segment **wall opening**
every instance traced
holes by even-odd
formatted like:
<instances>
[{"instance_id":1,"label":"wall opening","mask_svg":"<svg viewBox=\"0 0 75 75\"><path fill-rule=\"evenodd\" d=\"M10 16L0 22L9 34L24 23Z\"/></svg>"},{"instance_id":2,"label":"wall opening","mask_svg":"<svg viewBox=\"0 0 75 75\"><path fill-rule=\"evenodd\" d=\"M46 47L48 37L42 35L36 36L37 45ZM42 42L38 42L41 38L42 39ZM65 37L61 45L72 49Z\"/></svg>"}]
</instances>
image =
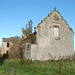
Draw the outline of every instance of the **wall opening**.
<instances>
[{"instance_id":1,"label":"wall opening","mask_svg":"<svg viewBox=\"0 0 75 75\"><path fill-rule=\"evenodd\" d=\"M9 47L9 43L7 43L7 47Z\"/></svg>"}]
</instances>

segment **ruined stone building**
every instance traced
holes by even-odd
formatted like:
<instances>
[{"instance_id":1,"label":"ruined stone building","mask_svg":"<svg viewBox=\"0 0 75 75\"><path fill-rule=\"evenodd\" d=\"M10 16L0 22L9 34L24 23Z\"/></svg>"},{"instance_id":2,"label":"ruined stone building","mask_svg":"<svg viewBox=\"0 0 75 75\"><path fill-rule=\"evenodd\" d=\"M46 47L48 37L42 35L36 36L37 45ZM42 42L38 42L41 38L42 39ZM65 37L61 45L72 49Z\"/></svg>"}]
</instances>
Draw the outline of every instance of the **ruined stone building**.
<instances>
[{"instance_id":1,"label":"ruined stone building","mask_svg":"<svg viewBox=\"0 0 75 75\"><path fill-rule=\"evenodd\" d=\"M41 21L35 29L36 35L36 43L34 44L28 43L24 43L23 46L23 58L28 58L34 60L48 60L55 59L59 59L59 57L63 57L72 56L74 53L74 38L73 40L74 33L72 29L71 28L63 18L60 13L56 10L56 7L55 10L50 13L45 19Z\"/></svg>"},{"instance_id":2,"label":"ruined stone building","mask_svg":"<svg viewBox=\"0 0 75 75\"><path fill-rule=\"evenodd\" d=\"M71 28L63 18L60 13L56 10L56 9L55 7L54 11L53 11L49 14L48 15L45 19L41 21L41 24L40 22L36 28L35 26L35 32L33 34L25 36L24 40L25 39L29 38L27 37L31 38L29 36L33 35L32 38L35 37L35 39L33 39L32 43L24 43L23 46L23 52L22 50L23 55L23 59L27 59L38 60L49 60L56 59L56 60L60 58L58 57L63 57L72 56L74 53L74 38L73 40L74 33L72 29ZM2 54L6 53L9 49L10 51L10 45L12 45L12 40L13 42L12 38L3 38L2 47Z\"/></svg>"},{"instance_id":3,"label":"ruined stone building","mask_svg":"<svg viewBox=\"0 0 75 75\"><path fill-rule=\"evenodd\" d=\"M12 43L18 39L13 37L12 37L10 38L3 38L2 43L2 48L1 53L2 55L6 53L8 52L6 51L10 51L10 47L14 44Z\"/></svg>"},{"instance_id":4,"label":"ruined stone building","mask_svg":"<svg viewBox=\"0 0 75 75\"><path fill-rule=\"evenodd\" d=\"M2 43L2 49L1 53L2 55L6 53L7 53L8 50L10 50L10 45L12 45L12 39L10 38L3 38Z\"/></svg>"}]
</instances>

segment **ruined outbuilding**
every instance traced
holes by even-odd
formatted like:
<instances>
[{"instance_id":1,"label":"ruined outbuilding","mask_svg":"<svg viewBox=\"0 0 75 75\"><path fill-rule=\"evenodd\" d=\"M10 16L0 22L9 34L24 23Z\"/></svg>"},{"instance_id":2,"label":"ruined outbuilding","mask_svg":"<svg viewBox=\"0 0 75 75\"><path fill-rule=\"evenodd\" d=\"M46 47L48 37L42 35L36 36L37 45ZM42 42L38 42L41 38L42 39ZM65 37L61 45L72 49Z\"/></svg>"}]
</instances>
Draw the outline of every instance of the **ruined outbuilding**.
<instances>
[{"instance_id":1,"label":"ruined outbuilding","mask_svg":"<svg viewBox=\"0 0 75 75\"><path fill-rule=\"evenodd\" d=\"M10 47L14 44L13 43L17 41L18 39L14 37L9 37L11 38L3 38L2 41L2 48L1 53L2 55L7 53L7 51L10 51Z\"/></svg>"},{"instance_id":2,"label":"ruined outbuilding","mask_svg":"<svg viewBox=\"0 0 75 75\"><path fill-rule=\"evenodd\" d=\"M2 49L1 53L2 55L6 53L8 53L6 52L10 50L10 45L14 44L12 43L12 39L10 38L3 38L2 43Z\"/></svg>"}]
</instances>

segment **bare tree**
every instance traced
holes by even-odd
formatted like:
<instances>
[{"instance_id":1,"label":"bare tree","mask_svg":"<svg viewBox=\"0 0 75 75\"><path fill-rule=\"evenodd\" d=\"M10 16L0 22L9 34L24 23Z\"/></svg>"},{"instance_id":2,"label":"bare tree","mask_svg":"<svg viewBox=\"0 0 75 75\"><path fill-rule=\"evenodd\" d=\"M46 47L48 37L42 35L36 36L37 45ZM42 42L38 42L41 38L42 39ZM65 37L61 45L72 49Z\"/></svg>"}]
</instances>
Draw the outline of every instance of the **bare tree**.
<instances>
[{"instance_id":1,"label":"bare tree","mask_svg":"<svg viewBox=\"0 0 75 75\"><path fill-rule=\"evenodd\" d=\"M32 25L33 23L31 19L28 23L29 24L26 24L25 30L23 27L22 30L23 36L28 34L32 34Z\"/></svg>"}]
</instances>

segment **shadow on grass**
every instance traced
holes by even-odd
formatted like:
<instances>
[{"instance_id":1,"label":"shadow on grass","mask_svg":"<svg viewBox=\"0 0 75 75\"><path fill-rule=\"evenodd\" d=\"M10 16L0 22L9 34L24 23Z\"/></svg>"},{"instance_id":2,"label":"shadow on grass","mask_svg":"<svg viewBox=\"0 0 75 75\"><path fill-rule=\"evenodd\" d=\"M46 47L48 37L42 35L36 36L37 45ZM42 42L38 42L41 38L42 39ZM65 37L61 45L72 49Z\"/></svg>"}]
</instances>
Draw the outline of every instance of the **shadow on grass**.
<instances>
[{"instance_id":1,"label":"shadow on grass","mask_svg":"<svg viewBox=\"0 0 75 75\"><path fill-rule=\"evenodd\" d=\"M8 50L6 54L3 54L2 58L1 56L0 59L0 65L2 65L5 60L8 59Z\"/></svg>"}]
</instances>

